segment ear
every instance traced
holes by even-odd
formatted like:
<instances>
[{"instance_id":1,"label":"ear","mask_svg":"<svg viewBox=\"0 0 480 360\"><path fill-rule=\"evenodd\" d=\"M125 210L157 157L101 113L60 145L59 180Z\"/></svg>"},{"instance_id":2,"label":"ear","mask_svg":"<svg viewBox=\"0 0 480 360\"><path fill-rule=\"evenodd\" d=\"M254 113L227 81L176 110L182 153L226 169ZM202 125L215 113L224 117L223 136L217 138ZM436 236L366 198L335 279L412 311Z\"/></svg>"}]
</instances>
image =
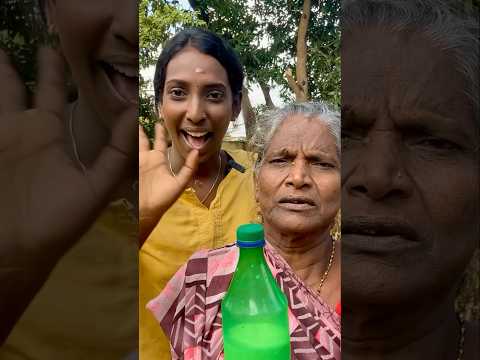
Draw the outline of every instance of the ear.
<instances>
[{"instance_id":1,"label":"ear","mask_svg":"<svg viewBox=\"0 0 480 360\"><path fill-rule=\"evenodd\" d=\"M254 171L254 182L255 198L257 205L259 202L259 189L258 176L258 172L256 171Z\"/></svg>"}]
</instances>

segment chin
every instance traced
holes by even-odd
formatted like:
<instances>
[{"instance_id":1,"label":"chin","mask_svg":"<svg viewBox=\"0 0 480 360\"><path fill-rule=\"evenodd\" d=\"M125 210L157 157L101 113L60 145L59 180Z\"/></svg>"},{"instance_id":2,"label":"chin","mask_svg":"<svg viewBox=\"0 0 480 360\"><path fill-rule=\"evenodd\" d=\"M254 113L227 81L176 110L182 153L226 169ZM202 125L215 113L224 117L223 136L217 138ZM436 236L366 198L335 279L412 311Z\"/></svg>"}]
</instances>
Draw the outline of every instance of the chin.
<instances>
[{"instance_id":1,"label":"chin","mask_svg":"<svg viewBox=\"0 0 480 360\"><path fill-rule=\"evenodd\" d=\"M390 306L395 307L419 305L438 300L443 297L448 296L456 287L461 274L450 272L432 265L424 258L422 262L418 262L407 267L393 265L381 259L348 254L343 250L342 255L342 301L352 307L379 306Z\"/></svg>"},{"instance_id":2,"label":"chin","mask_svg":"<svg viewBox=\"0 0 480 360\"><path fill-rule=\"evenodd\" d=\"M308 217L300 216L284 216L278 219L265 220L265 226L269 226L283 233L290 234L307 234L316 232L320 232L325 229L325 225L322 224L317 221L312 221L313 219Z\"/></svg>"}]
</instances>

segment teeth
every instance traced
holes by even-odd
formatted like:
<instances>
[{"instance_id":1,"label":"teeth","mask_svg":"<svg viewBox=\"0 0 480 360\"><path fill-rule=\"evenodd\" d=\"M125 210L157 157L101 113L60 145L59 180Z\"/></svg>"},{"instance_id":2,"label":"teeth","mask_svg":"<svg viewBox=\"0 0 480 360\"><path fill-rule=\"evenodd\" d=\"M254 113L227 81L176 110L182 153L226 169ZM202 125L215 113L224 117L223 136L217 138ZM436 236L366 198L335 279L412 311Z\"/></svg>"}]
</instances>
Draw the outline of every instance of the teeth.
<instances>
[{"instance_id":1,"label":"teeth","mask_svg":"<svg viewBox=\"0 0 480 360\"><path fill-rule=\"evenodd\" d=\"M138 73L136 70L129 67L124 67L122 66L120 67L114 64L109 63L109 65L113 68L118 72L128 77L136 78L138 77Z\"/></svg>"},{"instance_id":2,"label":"teeth","mask_svg":"<svg viewBox=\"0 0 480 360\"><path fill-rule=\"evenodd\" d=\"M193 137L195 137L199 138L204 136L208 134L208 132L207 131L199 133L189 132L190 131L185 131L187 134Z\"/></svg>"}]
</instances>

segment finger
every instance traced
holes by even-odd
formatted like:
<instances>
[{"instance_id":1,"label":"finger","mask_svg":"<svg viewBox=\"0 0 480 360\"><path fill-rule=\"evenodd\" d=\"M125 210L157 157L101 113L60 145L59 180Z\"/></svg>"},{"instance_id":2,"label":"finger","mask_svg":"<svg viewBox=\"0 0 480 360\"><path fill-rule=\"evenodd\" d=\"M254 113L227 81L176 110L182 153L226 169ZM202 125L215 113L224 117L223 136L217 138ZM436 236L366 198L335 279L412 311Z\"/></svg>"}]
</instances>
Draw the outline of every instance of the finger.
<instances>
[{"instance_id":1,"label":"finger","mask_svg":"<svg viewBox=\"0 0 480 360\"><path fill-rule=\"evenodd\" d=\"M155 125L155 135L154 150L157 150L162 152L166 152L167 147L166 132L166 131L163 125L157 122Z\"/></svg>"},{"instance_id":2,"label":"finger","mask_svg":"<svg viewBox=\"0 0 480 360\"><path fill-rule=\"evenodd\" d=\"M149 151L150 150L150 146L149 141L141 125L139 125L139 152Z\"/></svg>"},{"instance_id":3,"label":"finger","mask_svg":"<svg viewBox=\"0 0 480 360\"><path fill-rule=\"evenodd\" d=\"M59 117L63 118L65 109L66 97L66 83L65 74L66 64L62 55L57 51L51 48L44 47L39 50L38 56L39 62L38 85L35 100L35 107L55 114Z\"/></svg>"},{"instance_id":4,"label":"finger","mask_svg":"<svg viewBox=\"0 0 480 360\"><path fill-rule=\"evenodd\" d=\"M1 48L0 50L0 84L4 84L0 88L0 114L4 114L10 112L16 112L24 110L26 107L26 94L25 87L13 65L12 65L8 56Z\"/></svg>"},{"instance_id":5,"label":"finger","mask_svg":"<svg viewBox=\"0 0 480 360\"><path fill-rule=\"evenodd\" d=\"M137 143L138 139L135 129L138 125L138 114L136 106L134 109L130 109L125 115L120 118L113 128L110 141L102 150L92 166L89 170L89 176L94 187L98 195L108 194L118 183L124 176L126 171L130 170L132 165L138 158L137 150L139 146Z\"/></svg>"},{"instance_id":6,"label":"finger","mask_svg":"<svg viewBox=\"0 0 480 360\"><path fill-rule=\"evenodd\" d=\"M197 169L199 161L199 154L198 150L192 150L188 155L183 166L182 167L176 177L180 184L184 187L189 183Z\"/></svg>"}]
</instances>

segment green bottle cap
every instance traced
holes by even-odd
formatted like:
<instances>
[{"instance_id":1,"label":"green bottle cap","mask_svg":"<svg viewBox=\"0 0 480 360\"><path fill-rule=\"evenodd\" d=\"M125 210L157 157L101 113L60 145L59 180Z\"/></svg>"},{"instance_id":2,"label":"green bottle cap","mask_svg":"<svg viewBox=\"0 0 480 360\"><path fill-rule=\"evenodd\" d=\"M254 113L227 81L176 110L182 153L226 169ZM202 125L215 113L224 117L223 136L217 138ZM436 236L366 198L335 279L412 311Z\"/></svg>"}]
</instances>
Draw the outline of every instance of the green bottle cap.
<instances>
[{"instance_id":1,"label":"green bottle cap","mask_svg":"<svg viewBox=\"0 0 480 360\"><path fill-rule=\"evenodd\" d=\"M262 224L246 224L240 225L237 229L237 246L242 247L261 247L265 245L264 234L264 230Z\"/></svg>"}]
</instances>

